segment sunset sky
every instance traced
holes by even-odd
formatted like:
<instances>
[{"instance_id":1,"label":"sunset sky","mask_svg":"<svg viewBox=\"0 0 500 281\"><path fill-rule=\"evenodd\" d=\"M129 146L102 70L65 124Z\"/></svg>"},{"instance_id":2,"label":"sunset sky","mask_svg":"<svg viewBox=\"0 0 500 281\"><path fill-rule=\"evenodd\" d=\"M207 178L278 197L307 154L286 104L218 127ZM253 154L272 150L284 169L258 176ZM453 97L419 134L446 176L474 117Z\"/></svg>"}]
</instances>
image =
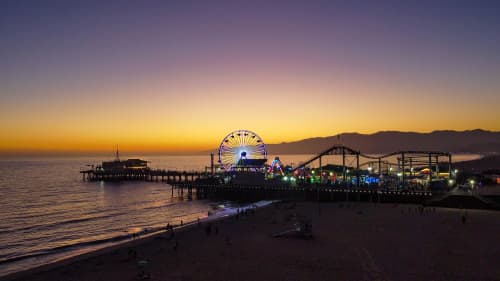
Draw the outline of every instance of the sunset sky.
<instances>
[{"instance_id":1,"label":"sunset sky","mask_svg":"<svg viewBox=\"0 0 500 281\"><path fill-rule=\"evenodd\" d=\"M426 132L441 129L461 130L478 128L499 131L500 125L500 1L332 1L215 0L211 1L15 1L0 1L0 152L53 151L111 151L117 143L125 151L199 151L217 147L222 138L232 130L247 129L257 132L268 144L347 132L371 133L382 130L394 130Z\"/></svg>"}]
</instances>

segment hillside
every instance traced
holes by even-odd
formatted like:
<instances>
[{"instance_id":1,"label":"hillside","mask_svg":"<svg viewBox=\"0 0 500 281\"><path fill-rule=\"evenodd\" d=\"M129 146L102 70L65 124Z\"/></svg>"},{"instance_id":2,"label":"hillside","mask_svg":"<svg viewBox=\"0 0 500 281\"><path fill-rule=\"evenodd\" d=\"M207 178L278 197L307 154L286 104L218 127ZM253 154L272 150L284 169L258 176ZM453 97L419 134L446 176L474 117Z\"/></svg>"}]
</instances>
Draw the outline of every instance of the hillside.
<instances>
[{"instance_id":1,"label":"hillside","mask_svg":"<svg viewBox=\"0 0 500 281\"><path fill-rule=\"evenodd\" d=\"M317 153L326 149L336 144L342 144L365 153L386 153L401 150L419 150L442 151L457 153L483 153L487 154L500 152L500 132L496 132L477 129L466 131L434 131L430 133L401 132L395 131L385 131L372 134L346 133L327 137L306 139L294 142L275 144L268 144L268 150L269 154L308 154Z\"/></svg>"}]
</instances>

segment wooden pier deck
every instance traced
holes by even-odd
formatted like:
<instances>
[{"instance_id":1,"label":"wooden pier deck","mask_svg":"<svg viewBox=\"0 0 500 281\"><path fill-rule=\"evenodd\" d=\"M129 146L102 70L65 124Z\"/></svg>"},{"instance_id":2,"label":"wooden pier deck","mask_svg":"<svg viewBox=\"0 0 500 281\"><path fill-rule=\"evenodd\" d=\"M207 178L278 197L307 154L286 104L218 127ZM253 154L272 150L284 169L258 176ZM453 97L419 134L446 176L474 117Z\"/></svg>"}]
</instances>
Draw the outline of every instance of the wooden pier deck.
<instances>
[{"instance_id":1,"label":"wooden pier deck","mask_svg":"<svg viewBox=\"0 0 500 281\"><path fill-rule=\"evenodd\" d=\"M133 181L137 180L142 181L163 182L172 183L180 183L193 182L202 179L207 178L208 174L204 172L194 171L172 171L160 169L126 169L120 170L102 171L94 169L86 170L80 171L84 181Z\"/></svg>"}]
</instances>

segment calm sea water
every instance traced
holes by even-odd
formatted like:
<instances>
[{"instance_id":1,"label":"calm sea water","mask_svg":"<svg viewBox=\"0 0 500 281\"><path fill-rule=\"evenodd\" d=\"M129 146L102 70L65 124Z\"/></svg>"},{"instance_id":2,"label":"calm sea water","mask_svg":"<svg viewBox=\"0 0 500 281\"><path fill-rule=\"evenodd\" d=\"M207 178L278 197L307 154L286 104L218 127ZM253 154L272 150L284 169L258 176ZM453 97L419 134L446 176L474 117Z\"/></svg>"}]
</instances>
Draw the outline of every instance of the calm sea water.
<instances>
[{"instance_id":1,"label":"calm sea water","mask_svg":"<svg viewBox=\"0 0 500 281\"><path fill-rule=\"evenodd\" d=\"M89 157L76 158L38 158L30 159L22 158L0 159L0 276L58 260L100 248L129 239L132 233L141 233L161 228L168 223L177 224L182 220L186 223L206 216L208 211L221 203L202 200L191 201L171 195L169 187L166 183L136 182L111 183L107 182L83 182L79 171L86 168L88 164L96 164L108 159ZM203 170L210 162L210 156L133 156L150 161L150 167L174 170ZM282 162L297 164L310 158L312 155L285 155L281 157ZM477 155L456 156L454 160L477 159ZM340 163L338 158L325 159L323 163ZM231 202L223 202L227 206L231 206ZM275 157L269 156L271 160Z\"/></svg>"}]
</instances>

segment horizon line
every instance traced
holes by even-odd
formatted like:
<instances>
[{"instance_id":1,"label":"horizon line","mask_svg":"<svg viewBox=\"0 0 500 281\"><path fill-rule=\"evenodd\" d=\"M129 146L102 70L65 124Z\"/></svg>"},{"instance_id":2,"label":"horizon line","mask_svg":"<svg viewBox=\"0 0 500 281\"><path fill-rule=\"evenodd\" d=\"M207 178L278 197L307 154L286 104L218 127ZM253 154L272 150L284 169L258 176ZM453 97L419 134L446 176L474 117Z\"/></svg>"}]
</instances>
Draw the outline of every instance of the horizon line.
<instances>
[{"instance_id":1,"label":"horizon line","mask_svg":"<svg viewBox=\"0 0 500 281\"><path fill-rule=\"evenodd\" d=\"M28 157L32 156L36 157L57 156L93 156L114 155L115 150L103 150L68 149L53 150L45 149L34 149L20 149L4 150L0 149L0 157ZM379 131L372 133L344 132L332 135L321 137L311 137L287 142L269 143L265 145L277 145L294 143L314 139L322 139L354 134L366 136L374 135L382 133L430 134L441 132L451 132L460 133L475 132L500 133L500 131L489 130L480 128L474 128L476 129L458 130L434 130L426 132L387 130ZM178 149L174 150L170 149L150 149L142 150L138 149L120 150L130 155L161 155L170 156L193 155L205 155L217 151L217 147L211 149L195 150Z\"/></svg>"}]
</instances>

